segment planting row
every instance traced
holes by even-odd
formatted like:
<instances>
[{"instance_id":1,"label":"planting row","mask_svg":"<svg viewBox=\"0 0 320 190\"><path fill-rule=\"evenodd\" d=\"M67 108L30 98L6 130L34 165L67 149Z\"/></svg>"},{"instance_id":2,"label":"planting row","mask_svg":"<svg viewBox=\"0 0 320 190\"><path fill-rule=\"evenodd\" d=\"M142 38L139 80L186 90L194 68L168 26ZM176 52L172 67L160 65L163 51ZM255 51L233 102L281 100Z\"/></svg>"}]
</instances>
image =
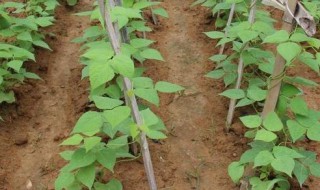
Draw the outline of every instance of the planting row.
<instances>
[{"instance_id":1,"label":"planting row","mask_svg":"<svg viewBox=\"0 0 320 190\"><path fill-rule=\"evenodd\" d=\"M130 0L121 2L110 0L101 0L94 4L92 11L79 13L78 16L90 16L93 25L86 29L82 37L76 38L74 42L83 44L82 49L83 53L80 59L83 65L82 78L88 78L90 82L90 94L89 99L95 107L82 115L77 122L69 138L62 142L62 146L73 146L72 150L65 151L60 154L68 163L61 171L55 183L55 190L65 189L69 190L86 188L98 190L107 189L118 190L122 189L121 179L116 179L114 168L117 162L138 159L142 155L150 189L157 189L154 177L151 159L146 138L155 139L167 138L164 132L166 128L160 118L153 113L148 107L152 104L158 106L159 102L158 92L171 93L180 91L185 88L161 80L154 84L153 79L143 76L145 69L142 64L147 60L164 61L161 55L156 49L150 48L154 41L137 37L153 30L148 25L142 14L145 9L153 9L155 14L167 16L166 12L160 8L156 9L151 7L159 5L159 2L139 1ZM138 105L136 97L141 98Z\"/></svg>"},{"instance_id":2,"label":"planting row","mask_svg":"<svg viewBox=\"0 0 320 190\"><path fill-rule=\"evenodd\" d=\"M223 80L227 89L221 95L231 99L227 122L227 128L231 128L234 108L251 106L256 112L239 118L248 131L243 135L249 139L249 150L243 153L239 161L230 164L228 170L231 179L242 186L250 189L259 190L273 189L284 190L290 189L290 178L296 179L301 187L310 176L320 177L320 165L316 160L317 156L315 152L308 150L298 142L320 141L320 112L309 107L304 98L304 88L319 86L315 81L299 76L292 76L287 74L288 70L300 63L305 65L315 72L319 74L320 52L319 54L320 40L310 36L315 34L317 21L319 16L319 3L315 1L306 1L302 4L295 1L280 3L276 1L261 1L235 0L219 1L204 0L195 2L212 9L213 14L217 16L216 27L221 28L226 27L221 31L214 31L205 33L208 37L219 40L217 46L228 46L228 54L223 54L223 48L221 54L215 55L210 58L216 65L215 70L205 75L210 78ZM271 17L264 4L285 11L282 29L277 29L273 26L278 21Z\"/></svg>"},{"instance_id":3,"label":"planting row","mask_svg":"<svg viewBox=\"0 0 320 190\"><path fill-rule=\"evenodd\" d=\"M15 100L14 92L12 90L13 87L23 82L25 78L40 79L35 73L28 72L24 67L25 62L36 62L34 53L36 47L44 48L50 50L50 48L44 40L45 36L41 33L41 28L51 26L54 20L53 13L54 15L54 10L59 3L55 0L31 0L26 3L10 2L1 3L0 8L0 41L1 39L0 48L0 103L6 102L7 103L13 103Z\"/></svg>"}]
</instances>

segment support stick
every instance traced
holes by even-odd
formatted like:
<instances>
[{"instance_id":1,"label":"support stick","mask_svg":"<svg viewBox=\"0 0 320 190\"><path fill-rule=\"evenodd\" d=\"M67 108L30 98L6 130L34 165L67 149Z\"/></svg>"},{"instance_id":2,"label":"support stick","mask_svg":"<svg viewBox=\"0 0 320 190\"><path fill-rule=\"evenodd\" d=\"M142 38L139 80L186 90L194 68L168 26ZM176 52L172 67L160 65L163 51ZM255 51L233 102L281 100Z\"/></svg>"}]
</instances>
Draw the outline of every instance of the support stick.
<instances>
[{"instance_id":1,"label":"support stick","mask_svg":"<svg viewBox=\"0 0 320 190\"><path fill-rule=\"evenodd\" d=\"M275 110L278 99L278 98L280 91L282 79L282 77L277 77L280 75L284 72L286 62L282 56L278 54L277 55L274 70L272 76L271 75L270 87L268 90L268 94L265 103L264 108L262 113L262 117L264 117L269 113ZM287 9L283 17L282 29L287 31L288 33L292 33L293 23L294 19L290 13L290 11L293 12L296 8L298 1L296 0L289 0L288 5L290 10Z\"/></svg>"},{"instance_id":2,"label":"support stick","mask_svg":"<svg viewBox=\"0 0 320 190\"><path fill-rule=\"evenodd\" d=\"M157 25L158 25L158 21L157 16L153 13L153 9L151 6L150 10L151 8L152 19L154 24ZM152 0L149 0L149 2L152 2Z\"/></svg>"},{"instance_id":3,"label":"support stick","mask_svg":"<svg viewBox=\"0 0 320 190\"><path fill-rule=\"evenodd\" d=\"M230 27L231 23L232 22L235 10L235 8L236 4L234 2L231 7L231 9L229 15L229 16L225 30L225 36L227 36L229 27ZM225 46L225 44L223 44L220 49L219 54L223 54Z\"/></svg>"},{"instance_id":4,"label":"support stick","mask_svg":"<svg viewBox=\"0 0 320 190\"><path fill-rule=\"evenodd\" d=\"M230 128L233 120L236 103L236 101L235 99L231 99L229 104L229 108L227 118L226 124L227 130L228 132ZM235 89L240 89L243 75L244 65L243 59L242 59L240 54L240 59L238 65L238 76L236 84ZM254 23L255 17L256 8L256 4L257 0L252 0L249 17L248 20L251 24ZM247 44L244 44L245 48L243 49L246 49Z\"/></svg>"},{"instance_id":5,"label":"support stick","mask_svg":"<svg viewBox=\"0 0 320 190\"><path fill-rule=\"evenodd\" d=\"M141 132L140 136L141 146L141 150L144 162L144 165L149 184L150 190L157 190L157 187L153 169L150 153L148 143L145 132ZM112 46L116 54L120 54L120 41L118 37L120 33L118 29L117 31L115 26L118 24L113 24L111 21L110 12L109 14L109 9L106 9L104 2L104 0L98 0L99 4L99 5L103 7L103 9L100 8L102 15L104 12L104 19L105 23ZM132 97L128 97L127 92L127 91L132 89L132 84L128 77L124 77L124 89L126 100L130 107L132 112L133 118L135 122L139 127L143 125L143 123L138 107L137 101L135 96L133 95ZM114 0L108 0L110 8L114 7L115 3Z\"/></svg>"}]
</instances>

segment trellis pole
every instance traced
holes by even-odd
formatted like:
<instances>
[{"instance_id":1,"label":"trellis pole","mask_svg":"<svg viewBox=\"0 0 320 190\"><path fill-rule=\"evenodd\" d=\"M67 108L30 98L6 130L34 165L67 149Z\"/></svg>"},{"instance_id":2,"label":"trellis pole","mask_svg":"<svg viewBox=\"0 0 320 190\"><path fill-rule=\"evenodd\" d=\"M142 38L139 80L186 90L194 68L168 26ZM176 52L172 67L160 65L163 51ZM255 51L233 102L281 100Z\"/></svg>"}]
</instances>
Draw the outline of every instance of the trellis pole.
<instances>
[{"instance_id":1,"label":"trellis pole","mask_svg":"<svg viewBox=\"0 0 320 190\"><path fill-rule=\"evenodd\" d=\"M110 6L107 10L103 0L98 0L100 8L101 14L103 15L106 28L111 43L114 50L116 54L121 54L120 49L121 45L120 40L120 32L116 23L112 23L110 15L109 8L114 8L115 4L114 0L108 0L109 6ZM141 151L144 163L145 170L147 177L149 185L150 190L157 190L157 187L153 167L146 135L143 131L140 135L141 147ZM135 95L128 96L127 92L132 89L132 84L129 78L123 76L124 82L124 92L126 103L131 109L132 115L134 120L138 127L142 126L143 122L139 111L137 101Z\"/></svg>"},{"instance_id":2,"label":"trellis pole","mask_svg":"<svg viewBox=\"0 0 320 190\"><path fill-rule=\"evenodd\" d=\"M281 86L283 72L284 72L286 62L284 58L281 55L277 54L274 70L272 75L269 87L267 96L262 114L262 117L264 117L269 113L275 110L279 95ZM283 19L282 25L282 29L288 31L286 32L291 33L293 28L294 16L289 12L293 13L295 12L298 2L298 0L290 0L286 3L288 3L288 7L285 12L282 21Z\"/></svg>"},{"instance_id":3,"label":"trellis pole","mask_svg":"<svg viewBox=\"0 0 320 190\"><path fill-rule=\"evenodd\" d=\"M226 123L227 130L228 132L230 128L233 120L236 103L236 101L235 99L231 99L229 104L229 108ZM238 65L238 69L237 71L238 75L236 83L235 89L240 89L243 76L244 64L244 62L240 54L240 59ZM254 23L255 19L256 6L257 0L252 0L251 2L249 18L248 17L248 21L252 24ZM247 44L245 44L244 46L245 48L243 49L246 49Z\"/></svg>"},{"instance_id":4,"label":"trellis pole","mask_svg":"<svg viewBox=\"0 0 320 190\"><path fill-rule=\"evenodd\" d=\"M154 14L152 6L150 9L151 11L153 23L156 25L158 25L158 20L156 15ZM152 2L152 0L149 0L147 1Z\"/></svg>"},{"instance_id":5,"label":"trellis pole","mask_svg":"<svg viewBox=\"0 0 320 190\"><path fill-rule=\"evenodd\" d=\"M229 16L225 30L225 36L227 36L229 27L230 27L232 21L234 16L235 11L236 3L233 3L230 10ZM225 44L223 44L220 49L219 54L223 54L225 48Z\"/></svg>"}]
</instances>

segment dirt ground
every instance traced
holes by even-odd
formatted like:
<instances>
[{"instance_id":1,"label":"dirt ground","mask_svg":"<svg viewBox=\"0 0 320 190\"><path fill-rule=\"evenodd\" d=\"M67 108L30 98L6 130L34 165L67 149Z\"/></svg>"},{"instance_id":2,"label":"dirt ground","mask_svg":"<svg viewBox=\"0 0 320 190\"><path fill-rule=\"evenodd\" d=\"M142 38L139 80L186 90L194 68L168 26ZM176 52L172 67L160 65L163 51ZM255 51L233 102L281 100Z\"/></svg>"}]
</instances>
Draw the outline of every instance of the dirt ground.
<instances>
[{"instance_id":1,"label":"dirt ground","mask_svg":"<svg viewBox=\"0 0 320 190\"><path fill-rule=\"evenodd\" d=\"M160 143L149 142L157 181L160 190L234 190L239 189L231 181L227 173L227 167L232 161L237 160L246 148L246 140L243 136L244 130L237 120L231 133L224 132L228 101L218 95L225 88L222 82L204 78L205 74L214 68L214 64L207 59L219 50L215 47L215 41L210 40L202 33L214 29L213 22L209 17L211 12L201 7L189 8L193 0L185 0L182 4L180 0L164 0L163 5L170 15L170 19L161 19L160 26L153 26L155 31L147 35L156 42L155 46L163 55L167 62L148 61L145 65L148 69L146 74L156 81L163 80L183 85L188 88L182 96L161 94L161 106L152 108L164 121L168 129L168 138ZM0 124L0 190L26 190L26 183L31 182L34 190L54 190L54 182L59 170L64 164L58 153L62 151L59 145L72 129L77 119L85 110L88 102L87 95L87 81L81 81L81 66L79 62L79 45L69 42L74 38L80 36L82 32L89 24L89 19L74 16L73 13L91 9L91 0L83 0L74 8L59 7L56 14L56 24L48 30L57 36L47 39L54 52L41 50L37 51L37 63L27 66L34 72L40 75L44 81L29 81L17 90L17 105L4 105L1 109L1 113L6 121ZM115 177L122 181L125 190L141 190L148 189L143 164L138 160L131 162L124 162L117 165ZM315 108L320 109L319 89L307 89L308 102ZM320 81L316 74L312 74L304 67L300 66L291 70ZM308 186L303 189L320 190L320 179L311 179ZM320 152L320 146L314 143L309 147ZM238 117L242 113L237 112Z\"/></svg>"}]
</instances>

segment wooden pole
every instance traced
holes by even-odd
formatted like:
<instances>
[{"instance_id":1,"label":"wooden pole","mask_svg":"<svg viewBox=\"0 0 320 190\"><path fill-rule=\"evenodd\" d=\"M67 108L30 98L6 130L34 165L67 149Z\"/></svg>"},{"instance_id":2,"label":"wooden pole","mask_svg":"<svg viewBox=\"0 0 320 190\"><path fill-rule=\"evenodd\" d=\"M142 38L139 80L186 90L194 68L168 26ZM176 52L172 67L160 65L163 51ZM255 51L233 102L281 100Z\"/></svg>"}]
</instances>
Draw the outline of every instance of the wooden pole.
<instances>
[{"instance_id":1,"label":"wooden pole","mask_svg":"<svg viewBox=\"0 0 320 190\"><path fill-rule=\"evenodd\" d=\"M150 9L151 11L153 23L156 25L158 25L158 21L157 17L153 12L153 8L151 7ZM149 2L152 2L152 0L149 0Z\"/></svg>"},{"instance_id":2,"label":"wooden pole","mask_svg":"<svg viewBox=\"0 0 320 190\"><path fill-rule=\"evenodd\" d=\"M282 79L282 77L278 77L283 74L285 67L286 62L284 58L281 55L277 54L275 65L274 69L269 86L268 92L264 107L262 114L262 117L264 117L269 113L275 110L278 99L278 98L280 91ZM282 29L287 31L289 33L293 32L292 31L294 18L290 13L290 11L294 13L298 2L298 0L291 0L289 1L288 2L288 8L285 12L283 18Z\"/></svg>"},{"instance_id":3,"label":"wooden pole","mask_svg":"<svg viewBox=\"0 0 320 190\"><path fill-rule=\"evenodd\" d=\"M150 154L148 143L145 132L141 132L140 136L141 146L141 152L143 157L145 169L149 185L150 190L157 190L156 180L155 179L153 167ZM98 0L100 6L104 7L103 8L102 10L100 7L101 14L105 13L104 14L104 19L108 34L113 48L116 54L120 54L120 48L121 46L120 39L117 37L120 36L120 31L116 29L117 24L111 22L111 18L110 16L109 9L106 9L104 2L104 0ZM136 98L134 95L129 97L127 93L128 91L132 89L132 84L129 78L125 77L124 78L124 92L126 100L126 102L131 109L133 117L134 120L138 127L142 126L143 125L143 121L140 114ZM115 4L114 0L108 0L110 8L114 8Z\"/></svg>"},{"instance_id":4,"label":"wooden pole","mask_svg":"<svg viewBox=\"0 0 320 190\"><path fill-rule=\"evenodd\" d=\"M231 99L229 104L229 108L226 123L227 131L229 131L233 120L236 103L236 101L235 99ZM236 84L235 89L240 89L243 76L244 64L244 62L240 55L240 59L238 65L238 69L237 71L238 75ZM255 19L256 5L257 0L252 0L251 3L250 12L248 20L251 24L253 24ZM245 48L243 49L246 49L247 44L244 44Z\"/></svg>"},{"instance_id":5,"label":"wooden pole","mask_svg":"<svg viewBox=\"0 0 320 190\"><path fill-rule=\"evenodd\" d=\"M231 7L231 9L229 15L229 16L225 30L225 36L227 36L229 27L230 27L232 21L234 16L236 3L233 3ZM225 44L223 44L220 49L219 54L223 54L225 46Z\"/></svg>"}]
</instances>

